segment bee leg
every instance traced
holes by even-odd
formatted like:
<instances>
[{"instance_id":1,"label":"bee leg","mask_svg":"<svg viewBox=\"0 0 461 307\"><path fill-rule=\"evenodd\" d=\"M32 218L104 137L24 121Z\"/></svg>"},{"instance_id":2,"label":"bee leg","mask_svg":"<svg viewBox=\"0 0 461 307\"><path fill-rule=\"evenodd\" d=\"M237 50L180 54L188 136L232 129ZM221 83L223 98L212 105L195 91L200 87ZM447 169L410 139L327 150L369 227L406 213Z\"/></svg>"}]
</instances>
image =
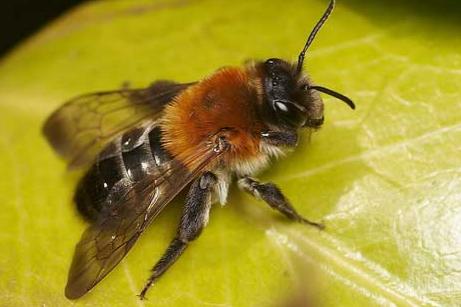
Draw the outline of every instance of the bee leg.
<instances>
[{"instance_id":1,"label":"bee leg","mask_svg":"<svg viewBox=\"0 0 461 307\"><path fill-rule=\"evenodd\" d=\"M140 299L144 299L147 291L152 285L180 256L184 251L190 242L197 238L208 221L209 213L211 205L211 198L217 179L215 175L210 172L207 172L193 182L188 193L176 236L172 241L167 249L161 258L152 269L152 273L143 289L139 295Z\"/></svg>"},{"instance_id":2,"label":"bee leg","mask_svg":"<svg viewBox=\"0 0 461 307\"><path fill-rule=\"evenodd\" d=\"M297 213L295 209L285 197L277 186L272 183L260 183L254 179L246 176L238 180L239 187L254 196L263 200L270 206L278 211L283 214L291 220L310 225L316 227L320 229L324 229L326 227L321 223L313 222L303 217Z\"/></svg>"}]
</instances>

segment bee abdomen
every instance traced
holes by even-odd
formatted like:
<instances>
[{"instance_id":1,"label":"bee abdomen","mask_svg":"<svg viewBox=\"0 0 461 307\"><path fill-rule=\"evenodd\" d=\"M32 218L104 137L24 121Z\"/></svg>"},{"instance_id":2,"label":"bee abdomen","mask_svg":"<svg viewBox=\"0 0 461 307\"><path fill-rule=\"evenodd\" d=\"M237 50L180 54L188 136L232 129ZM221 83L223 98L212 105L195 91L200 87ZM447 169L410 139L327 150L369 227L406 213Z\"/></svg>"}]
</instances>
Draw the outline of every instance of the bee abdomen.
<instances>
[{"instance_id":1,"label":"bee abdomen","mask_svg":"<svg viewBox=\"0 0 461 307\"><path fill-rule=\"evenodd\" d=\"M137 128L127 132L106 146L97 158L95 163L79 182L74 198L78 210L83 217L90 221L96 220L104 207L116 202L118 196L124 194L117 190L129 188L137 182L141 181L147 176L156 175L161 176L162 170L172 159L170 154L163 147L161 142L162 132L158 126L151 126L149 127ZM123 184L117 184L122 181L123 179Z\"/></svg>"}]
</instances>

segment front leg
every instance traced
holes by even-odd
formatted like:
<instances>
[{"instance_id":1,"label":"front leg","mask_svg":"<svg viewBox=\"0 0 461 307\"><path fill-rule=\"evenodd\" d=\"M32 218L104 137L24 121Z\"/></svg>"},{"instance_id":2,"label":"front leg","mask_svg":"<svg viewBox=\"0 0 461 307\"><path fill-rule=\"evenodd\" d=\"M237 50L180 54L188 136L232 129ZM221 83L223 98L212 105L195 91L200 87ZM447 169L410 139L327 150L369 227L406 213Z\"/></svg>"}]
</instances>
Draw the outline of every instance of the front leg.
<instances>
[{"instance_id":1,"label":"front leg","mask_svg":"<svg viewBox=\"0 0 461 307\"><path fill-rule=\"evenodd\" d=\"M239 179L238 183L241 188L252 195L265 201L269 205L283 214L291 220L310 225L316 227L320 229L324 229L326 227L321 223L313 222L305 218L298 214L294 208L284 196L278 187L272 183L266 183L264 184L260 183L254 179L247 176Z\"/></svg>"},{"instance_id":2,"label":"front leg","mask_svg":"<svg viewBox=\"0 0 461 307\"><path fill-rule=\"evenodd\" d=\"M207 172L193 182L187 196L185 205L176 236L172 241L164 254L152 269L152 273L145 286L139 296L143 300L148 290L157 279L166 272L169 267L180 257L190 242L197 238L207 223L211 204L211 196L217 181L216 177L212 172Z\"/></svg>"}]
</instances>

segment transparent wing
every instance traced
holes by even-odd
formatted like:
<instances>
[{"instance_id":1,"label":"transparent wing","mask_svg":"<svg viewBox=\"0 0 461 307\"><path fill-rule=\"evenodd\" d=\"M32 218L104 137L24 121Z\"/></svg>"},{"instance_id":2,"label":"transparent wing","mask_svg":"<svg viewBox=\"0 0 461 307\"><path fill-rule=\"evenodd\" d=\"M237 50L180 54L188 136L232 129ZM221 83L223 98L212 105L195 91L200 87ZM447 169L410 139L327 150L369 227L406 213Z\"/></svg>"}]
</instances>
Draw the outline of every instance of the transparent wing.
<instances>
[{"instance_id":1,"label":"transparent wing","mask_svg":"<svg viewBox=\"0 0 461 307\"><path fill-rule=\"evenodd\" d=\"M173 159L170 166L161 173L155 174L133 185L122 183L119 188L119 196L106 200L110 203L105 205L106 210L102 212L101 218L85 231L76 247L72 264L70 269L65 293L68 298L73 299L80 297L90 290L114 268L128 252L144 230L167 204L189 183L203 172L217 162L219 157L228 147L217 146L209 143L197 148L192 148L187 156L187 161L181 163Z\"/></svg>"},{"instance_id":2,"label":"transparent wing","mask_svg":"<svg viewBox=\"0 0 461 307\"><path fill-rule=\"evenodd\" d=\"M52 114L47 120L43 128L43 132L49 142L57 153L69 161L69 167L73 168L86 165L93 162L99 151L115 136L146 120L154 120L160 116L164 106L182 91L194 83L182 84L166 81L157 81L149 87L142 89L126 89L88 94L76 98L66 103Z\"/></svg>"}]
</instances>

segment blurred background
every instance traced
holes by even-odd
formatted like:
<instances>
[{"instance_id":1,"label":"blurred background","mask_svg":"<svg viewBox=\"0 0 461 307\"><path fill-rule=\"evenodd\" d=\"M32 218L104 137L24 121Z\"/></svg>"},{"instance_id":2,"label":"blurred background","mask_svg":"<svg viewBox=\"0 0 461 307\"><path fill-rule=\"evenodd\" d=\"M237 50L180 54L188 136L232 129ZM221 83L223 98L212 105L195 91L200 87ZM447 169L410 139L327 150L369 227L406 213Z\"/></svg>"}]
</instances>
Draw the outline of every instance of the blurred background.
<instances>
[{"instance_id":1,"label":"blurred background","mask_svg":"<svg viewBox=\"0 0 461 307\"><path fill-rule=\"evenodd\" d=\"M17 43L38 31L49 22L73 7L89 0L22 0L8 1L2 0L0 4L0 58L13 48ZM393 0L383 1L379 0L371 1L373 5L363 6L363 0L343 0L342 3L346 3L354 7L360 11L368 7L376 5L378 10L383 10L382 4L385 3L386 9L395 10L405 10L407 14L411 15L415 14L422 15L435 15L438 11L446 18L455 20L455 23L460 22L458 18L461 9L457 0L427 0L423 1L405 0L407 1Z\"/></svg>"},{"instance_id":2,"label":"blurred background","mask_svg":"<svg viewBox=\"0 0 461 307\"><path fill-rule=\"evenodd\" d=\"M22 0L6 1L0 1L0 58L23 39L31 35L39 29L45 26L47 22L55 18L67 10L80 3L84 2L84 0Z\"/></svg>"}]
</instances>

